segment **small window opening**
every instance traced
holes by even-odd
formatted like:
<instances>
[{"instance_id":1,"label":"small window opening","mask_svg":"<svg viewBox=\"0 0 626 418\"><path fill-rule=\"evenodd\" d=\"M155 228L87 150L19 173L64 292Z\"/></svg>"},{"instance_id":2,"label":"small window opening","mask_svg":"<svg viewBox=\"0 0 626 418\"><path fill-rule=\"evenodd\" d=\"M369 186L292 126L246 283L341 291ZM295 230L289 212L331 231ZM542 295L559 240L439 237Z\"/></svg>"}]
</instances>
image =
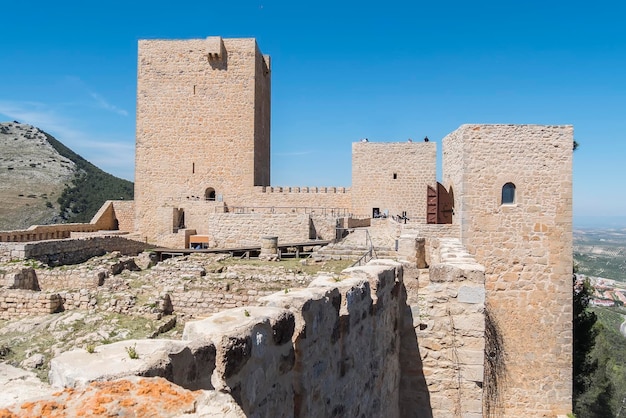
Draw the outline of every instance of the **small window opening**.
<instances>
[{"instance_id":1,"label":"small window opening","mask_svg":"<svg viewBox=\"0 0 626 418\"><path fill-rule=\"evenodd\" d=\"M196 173L195 172L195 163L196 162L192 163L192 174Z\"/></svg>"},{"instance_id":2,"label":"small window opening","mask_svg":"<svg viewBox=\"0 0 626 418\"><path fill-rule=\"evenodd\" d=\"M193 93L195 96L196 92L196 85L194 85L193 88Z\"/></svg>"},{"instance_id":3,"label":"small window opening","mask_svg":"<svg viewBox=\"0 0 626 418\"><path fill-rule=\"evenodd\" d=\"M397 173L393 173L393 178L394 180L397 179Z\"/></svg>"},{"instance_id":4,"label":"small window opening","mask_svg":"<svg viewBox=\"0 0 626 418\"><path fill-rule=\"evenodd\" d=\"M511 204L515 203L515 195L516 187L512 182L511 184L510 182L505 184L502 188L502 193L501 204Z\"/></svg>"},{"instance_id":5,"label":"small window opening","mask_svg":"<svg viewBox=\"0 0 626 418\"><path fill-rule=\"evenodd\" d=\"M216 199L216 193L214 189L212 188L207 188L205 191L205 200L210 201L215 201Z\"/></svg>"}]
</instances>

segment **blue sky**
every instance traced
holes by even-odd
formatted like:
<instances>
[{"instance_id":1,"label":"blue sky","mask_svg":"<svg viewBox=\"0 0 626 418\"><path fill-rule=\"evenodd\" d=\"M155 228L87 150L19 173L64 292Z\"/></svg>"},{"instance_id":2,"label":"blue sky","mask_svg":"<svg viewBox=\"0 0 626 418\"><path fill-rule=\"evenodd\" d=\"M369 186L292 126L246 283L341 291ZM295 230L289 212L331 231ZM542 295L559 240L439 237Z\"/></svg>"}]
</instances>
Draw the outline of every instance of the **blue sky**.
<instances>
[{"instance_id":1,"label":"blue sky","mask_svg":"<svg viewBox=\"0 0 626 418\"><path fill-rule=\"evenodd\" d=\"M621 190L626 177L626 43L626 1L473 1L387 1L252 1L152 2L115 0L105 2L51 1L10 2L3 4L0 26L0 120L16 120L40 127L104 170L125 178L133 179L137 40L154 38L255 37L262 51L272 56L272 185L349 186L351 143L365 137L375 141L419 140L426 135L436 143L463 123L506 123L573 124L580 148L575 154L574 185L574 218L626 216L626 196Z\"/></svg>"}]
</instances>

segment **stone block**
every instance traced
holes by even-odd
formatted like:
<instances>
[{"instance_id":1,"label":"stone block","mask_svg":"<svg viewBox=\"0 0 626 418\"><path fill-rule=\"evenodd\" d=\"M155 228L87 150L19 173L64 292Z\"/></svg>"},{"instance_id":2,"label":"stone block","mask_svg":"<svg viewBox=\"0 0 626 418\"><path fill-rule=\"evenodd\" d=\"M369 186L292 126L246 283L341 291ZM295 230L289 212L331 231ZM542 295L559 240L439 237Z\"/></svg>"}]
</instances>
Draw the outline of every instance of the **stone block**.
<instances>
[{"instance_id":1,"label":"stone block","mask_svg":"<svg viewBox=\"0 0 626 418\"><path fill-rule=\"evenodd\" d=\"M458 293L457 299L459 302L471 304L484 304L485 300L485 288L481 286L482 287L472 286L460 286Z\"/></svg>"}]
</instances>

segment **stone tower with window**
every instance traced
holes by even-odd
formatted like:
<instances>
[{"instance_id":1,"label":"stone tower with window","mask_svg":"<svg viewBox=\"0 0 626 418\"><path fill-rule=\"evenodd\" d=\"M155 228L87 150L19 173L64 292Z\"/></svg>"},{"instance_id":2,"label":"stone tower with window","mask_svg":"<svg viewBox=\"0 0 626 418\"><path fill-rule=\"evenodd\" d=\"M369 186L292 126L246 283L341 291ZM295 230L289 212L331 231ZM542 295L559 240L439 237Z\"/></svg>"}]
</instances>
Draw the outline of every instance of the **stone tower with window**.
<instances>
[{"instance_id":1,"label":"stone tower with window","mask_svg":"<svg viewBox=\"0 0 626 418\"><path fill-rule=\"evenodd\" d=\"M173 202L204 200L219 202L227 198L236 203L242 196L250 194L254 186L267 186L270 181L270 57L262 55L254 39L223 39L219 36L205 39L181 40L143 40L139 41L138 60L135 200L136 207L135 226L150 242L185 226L184 215Z\"/></svg>"},{"instance_id":2,"label":"stone tower with window","mask_svg":"<svg viewBox=\"0 0 626 418\"><path fill-rule=\"evenodd\" d=\"M501 341L487 341L486 356L486 370L494 366L493 374L487 372L485 378L485 399L497 416L552 416L571 412L572 316L572 162L573 128L569 126L508 125L464 125L443 140L443 183L455 198L454 223L459 224L462 243L485 268L486 307L494 329L501 337Z\"/></svg>"}]
</instances>

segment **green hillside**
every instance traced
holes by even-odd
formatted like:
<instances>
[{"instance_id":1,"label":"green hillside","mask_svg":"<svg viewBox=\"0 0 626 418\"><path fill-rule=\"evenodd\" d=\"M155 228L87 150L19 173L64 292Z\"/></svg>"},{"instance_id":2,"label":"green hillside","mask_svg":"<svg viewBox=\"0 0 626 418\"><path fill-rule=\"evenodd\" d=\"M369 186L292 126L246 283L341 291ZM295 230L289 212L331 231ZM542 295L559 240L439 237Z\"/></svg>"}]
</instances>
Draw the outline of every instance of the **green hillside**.
<instances>
[{"instance_id":1,"label":"green hillside","mask_svg":"<svg viewBox=\"0 0 626 418\"><path fill-rule=\"evenodd\" d=\"M51 135L44 133L48 141L60 155L69 159L75 163L77 170L70 184L67 184L58 200L60 207L60 217L69 222L89 222L106 200L132 200L134 195L134 187L132 182L118 178L103 171L80 156L64 145Z\"/></svg>"}]
</instances>

